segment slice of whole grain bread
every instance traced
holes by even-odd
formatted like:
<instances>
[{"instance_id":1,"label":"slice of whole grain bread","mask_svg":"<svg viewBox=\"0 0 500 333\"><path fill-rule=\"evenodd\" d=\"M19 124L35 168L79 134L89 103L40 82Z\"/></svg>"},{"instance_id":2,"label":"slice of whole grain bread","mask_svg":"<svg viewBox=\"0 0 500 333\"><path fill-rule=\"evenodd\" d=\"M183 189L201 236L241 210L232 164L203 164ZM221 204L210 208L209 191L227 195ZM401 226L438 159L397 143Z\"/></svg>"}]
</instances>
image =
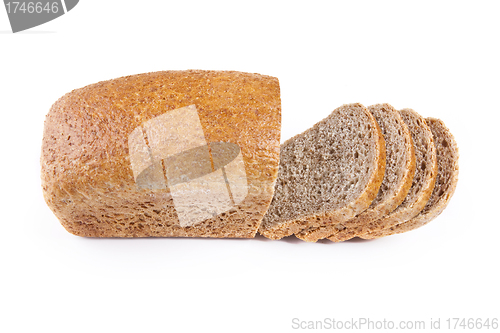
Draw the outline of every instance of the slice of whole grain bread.
<instances>
[{"instance_id":1,"label":"slice of whole grain bread","mask_svg":"<svg viewBox=\"0 0 500 333\"><path fill-rule=\"evenodd\" d=\"M458 147L454 138L450 131L441 120L433 118L427 118L426 122L432 131L437 152L438 174L435 186L431 196L425 207L418 215L406 222L365 236L364 238L377 238L394 234L402 233L416 229L426 224L438 216L445 209L454 193L458 180L459 168L458 164L459 154Z\"/></svg>"},{"instance_id":2,"label":"slice of whole grain bread","mask_svg":"<svg viewBox=\"0 0 500 333\"><path fill-rule=\"evenodd\" d=\"M373 116L363 105L357 103L340 106L327 117L306 131L286 141L281 147L278 177L275 188L275 195L259 229L259 233L271 239L277 239L297 233L304 229L319 227L329 223L338 223L349 220L366 209L375 198L381 185L385 169L385 145L382 133Z\"/></svg>"}]
</instances>

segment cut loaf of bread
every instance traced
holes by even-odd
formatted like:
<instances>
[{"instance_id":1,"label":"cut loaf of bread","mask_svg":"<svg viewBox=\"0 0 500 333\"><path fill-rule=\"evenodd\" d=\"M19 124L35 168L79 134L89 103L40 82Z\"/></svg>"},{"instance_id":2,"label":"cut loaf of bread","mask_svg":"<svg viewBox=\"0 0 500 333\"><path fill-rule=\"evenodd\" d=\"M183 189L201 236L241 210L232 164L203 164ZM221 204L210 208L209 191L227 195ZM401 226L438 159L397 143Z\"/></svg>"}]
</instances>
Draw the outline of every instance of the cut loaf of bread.
<instances>
[{"instance_id":1,"label":"cut loaf of bread","mask_svg":"<svg viewBox=\"0 0 500 333\"><path fill-rule=\"evenodd\" d=\"M426 224L438 216L445 209L454 193L458 182L459 166L458 167L459 154L458 147L452 134L442 121L434 118L426 118L426 121L432 132L437 153L438 173L436 183L434 189L430 198L423 210L415 217L406 222L365 236L367 238L377 238L394 234L402 233L416 229Z\"/></svg>"},{"instance_id":2,"label":"cut loaf of bread","mask_svg":"<svg viewBox=\"0 0 500 333\"><path fill-rule=\"evenodd\" d=\"M327 223L338 223L349 220L366 209L375 198L381 185L385 169L385 143L380 129L371 113L362 104L349 104L338 108L331 114L308 130L288 140L281 146L279 171L275 189L275 194L258 232L271 239L277 239L297 233L307 228L315 228L323 226Z\"/></svg>"},{"instance_id":3,"label":"cut loaf of bread","mask_svg":"<svg viewBox=\"0 0 500 333\"><path fill-rule=\"evenodd\" d=\"M386 165L384 178L376 198L371 204L369 208L351 220L339 224L321 228L309 234L309 237L324 238L328 237L329 240L338 242L349 239L357 235L362 229L366 223L379 219L391 212L403 202L411 186L415 171L415 156L414 147L409 130L398 111L388 104L379 104L368 107L368 109L373 115L382 131L385 140L386 154Z\"/></svg>"},{"instance_id":4,"label":"cut loaf of bread","mask_svg":"<svg viewBox=\"0 0 500 333\"><path fill-rule=\"evenodd\" d=\"M424 118L414 111L410 109L405 109L400 111L401 116L409 128L415 148L416 170L411 187L404 201L393 211L380 219L365 224L358 233L357 236L363 238L372 238L370 234L403 223L413 218L423 210L431 195L434 187L437 175L437 162L436 151L433 139L433 135Z\"/></svg>"},{"instance_id":5,"label":"cut loaf of bread","mask_svg":"<svg viewBox=\"0 0 500 333\"><path fill-rule=\"evenodd\" d=\"M166 71L129 76L90 85L65 95L54 104L46 117L41 155L43 198L66 229L75 235L97 237L254 237L272 198L278 169L281 113L279 82L275 77L238 72L189 70L185 71Z\"/></svg>"}]
</instances>

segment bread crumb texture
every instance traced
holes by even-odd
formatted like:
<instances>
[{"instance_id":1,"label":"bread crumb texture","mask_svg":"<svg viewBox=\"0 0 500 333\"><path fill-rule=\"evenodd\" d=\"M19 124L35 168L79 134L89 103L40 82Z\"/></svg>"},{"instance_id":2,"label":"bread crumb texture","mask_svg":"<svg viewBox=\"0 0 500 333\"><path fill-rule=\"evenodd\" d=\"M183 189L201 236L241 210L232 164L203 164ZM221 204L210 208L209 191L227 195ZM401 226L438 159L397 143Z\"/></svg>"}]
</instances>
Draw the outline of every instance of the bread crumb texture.
<instances>
[{"instance_id":1,"label":"bread crumb texture","mask_svg":"<svg viewBox=\"0 0 500 333\"><path fill-rule=\"evenodd\" d=\"M372 114L362 104L349 104L336 109L326 118L305 132L286 141L281 147L280 167L273 200L259 230L262 235L272 239L277 239L293 234L306 241L316 241L317 237L312 233L326 225L345 221L364 211L374 199L382 182L385 166L385 146L383 136Z\"/></svg>"}]
</instances>

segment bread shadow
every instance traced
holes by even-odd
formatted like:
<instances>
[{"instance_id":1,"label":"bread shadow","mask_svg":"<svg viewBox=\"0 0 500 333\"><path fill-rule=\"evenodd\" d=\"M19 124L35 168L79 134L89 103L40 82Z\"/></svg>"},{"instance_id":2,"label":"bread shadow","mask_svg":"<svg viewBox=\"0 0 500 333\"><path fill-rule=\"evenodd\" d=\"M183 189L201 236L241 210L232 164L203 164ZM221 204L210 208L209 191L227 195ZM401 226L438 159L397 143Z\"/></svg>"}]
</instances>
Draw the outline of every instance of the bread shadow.
<instances>
[{"instance_id":1,"label":"bread shadow","mask_svg":"<svg viewBox=\"0 0 500 333\"><path fill-rule=\"evenodd\" d=\"M374 241L374 239L365 239L357 237L355 237L353 238L345 241L343 242L354 243L366 243Z\"/></svg>"},{"instance_id":2,"label":"bread shadow","mask_svg":"<svg viewBox=\"0 0 500 333\"><path fill-rule=\"evenodd\" d=\"M277 240L273 240L265 237L259 234L257 234L252 240L256 241L265 242L282 242L294 244L303 243L307 243L299 239L293 235Z\"/></svg>"},{"instance_id":3,"label":"bread shadow","mask_svg":"<svg viewBox=\"0 0 500 333\"><path fill-rule=\"evenodd\" d=\"M325 244L333 246L332 244L349 243L364 243L373 241L373 239L362 239L357 237L341 242L333 242L327 239L322 239L315 242L307 242L300 239L293 235L283 238L279 240L273 240L265 237L257 233L254 238L221 238L199 237L84 237L73 235L78 238L90 241L98 241L104 239L120 241L131 241L144 240L146 239L150 241L154 240L159 242L163 241L168 240L178 241L188 239L192 239L208 241L216 240L231 241L248 241L271 242L283 242L291 244Z\"/></svg>"},{"instance_id":4,"label":"bread shadow","mask_svg":"<svg viewBox=\"0 0 500 333\"><path fill-rule=\"evenodd\" d=\"M342 242L333 242L327 239L321 239L314 243L312 242L306 242L298 238L294 235L289 236L278 240L272 240L265 237L259 234L257 234L253 240L261 241L266 242L274 242L278 241L293 244L318 244L334 246L331 244L350 243L365 243L373 241L372 239L364 239L356 237Z\"/></svg>"}]
</instances>

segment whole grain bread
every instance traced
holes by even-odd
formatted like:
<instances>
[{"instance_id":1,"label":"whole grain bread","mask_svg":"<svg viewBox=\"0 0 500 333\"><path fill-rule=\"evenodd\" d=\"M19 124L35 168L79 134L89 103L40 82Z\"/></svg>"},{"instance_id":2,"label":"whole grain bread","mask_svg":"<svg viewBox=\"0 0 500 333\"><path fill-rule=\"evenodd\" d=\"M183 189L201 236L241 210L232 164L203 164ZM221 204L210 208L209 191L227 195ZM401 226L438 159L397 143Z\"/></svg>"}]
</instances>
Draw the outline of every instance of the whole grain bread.
<instances>
[{"instance_id":1,"label":"whole grain bread","mask_svg":"<svg viewBox=\"0 0 500 333\"><path fill-rule=\"evenodd\" d=\"M269 76L237 72L189 70L185 71L166 71L129 76L90 85L65 95L54 104L46 117L41 156L43 194L48 205L66 229L75 235L97 237L129 237L170 236L193 237L254 237L273 195L278 168L281 113L279 84L277 79ZM207 196L207 189L228 199L223 206L217 206L217 196ZM203 198L209 201L201 208L197 206Z\"/></svg>"},{"instance_id":2,"label":"whole grain bread","mask_svg":"<svg viewBox=\"0 0 500 333\"><path fill-rule=\"evenodd\" d=\"M376 198L371 204L369 208L351 220L326 228L319 228L317 234L318 239L328 237L329 240L337 242L346 240L356 236L363 228L366 223L377 220L391 212L403 202L411 186L415 171L415 156L414 147L409 130L398 111L388 104L377 104L367 108L373 115L382 131L385 140L386 154L386 165L384 178Z\"/></svg>"},{"instance_id":3,"label":"whole grain bread","mask_svg":"<svg viewBox=\"0 0 500 333\"><path fill-rule=\"evenodd\" d=\"M405 222L413 218L422 211L427 203L433 191L438 171L437 164L436 150L433 139L433 135L424 118L414 111L410 109L405 109L400 111L402 117L410 131L415 148L416 170L411 187L404 201L393 211L380 219L365 224L358 232L357 236L363 238L368 239L372 237L370 234Z\"/></svg>"},{"instance_id":4,"label":"whole grain bread","mask_svg":"<svg viewBox=\"0 0 500 333\"><path fill-rule=\"evenodd\" d=\"M377 238L394 234L402 233L416 229L426 224L441 214L448 204L455 191L458 180L459 168L458 164L459 156L458 146L452 134L441 120L433 118L426 118L426 122L432 131L437 154L438 171L436 183L431 196L423 210L419 214L408 221L380 231L378 232L369 234L370 238Z\"/></svg>"},{"instance_id":5,"label":"whole grain bread","mask_svg":"<svg viewBox=\"0 0 500 333\"><path fill-rule=\"evenodd\" d=\"M372 114L362 104L349 104L338 108L327 117L308 130L288 140L281 146L279 171L275 189L275 195L259 229L259 233L271 239L277 239L294 234L307 240L307 230L313 230L328 223L335 224L349 220L366 209L377 195L385 170L385 146L382 133Z\"/></svg>"}]
</instances>

